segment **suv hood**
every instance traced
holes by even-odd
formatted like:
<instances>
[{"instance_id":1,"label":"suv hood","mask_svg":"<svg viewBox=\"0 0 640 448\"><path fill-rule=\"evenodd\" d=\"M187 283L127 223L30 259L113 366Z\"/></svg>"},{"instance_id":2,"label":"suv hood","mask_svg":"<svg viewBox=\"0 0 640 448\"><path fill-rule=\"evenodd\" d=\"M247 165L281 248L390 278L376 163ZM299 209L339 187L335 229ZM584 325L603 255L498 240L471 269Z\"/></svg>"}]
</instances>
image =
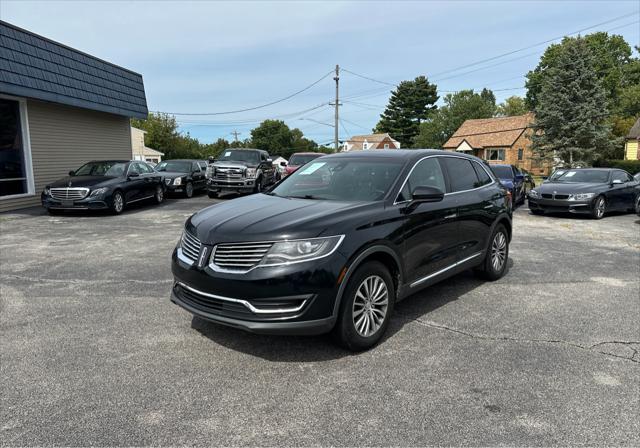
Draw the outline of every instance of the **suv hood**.
<instances>
[{"instance_id":1,"label":"suv hood","mask_svg":"<svg viewBox=\"0 0 640 448\"><path fill-rule=\"evenodd\" d=\"M343 233L344 226L351 228L357 224L352 221L369 214L377 208L375 203L355 203L319 200L292 199L259 194L223 202L204 209L193 215L186 223L186 228L206 244L215 244L221 242L267 241L287 239L308 238L320 236L325 230L330 229L331 235Z\"/></svg>"},{"instance_id":2,"label":"suv hood","mask_svg":"<svg viewBox=\"0 0 640 448\"><path fill-rule=\"evenodd\" d=\"M540 193L552 193L556 192L562 194L567 194L585 192L599 192L609 187L608 183L576 183L554 182L547 182L534 189Z\"/></svg>"},{"instance_id":3,"label":"suv hood","mask_svg":"<svg viewBox=\"0 0 640 448\"><path fill-rule=\"evenodd\" d=\"M102 186L101 184L106 184L115 179L115 177L101 176L68 176L58 180L50 184L49 183L49 187L55 188L74 187L98 187Z\"/></svg>"}]
</instances>

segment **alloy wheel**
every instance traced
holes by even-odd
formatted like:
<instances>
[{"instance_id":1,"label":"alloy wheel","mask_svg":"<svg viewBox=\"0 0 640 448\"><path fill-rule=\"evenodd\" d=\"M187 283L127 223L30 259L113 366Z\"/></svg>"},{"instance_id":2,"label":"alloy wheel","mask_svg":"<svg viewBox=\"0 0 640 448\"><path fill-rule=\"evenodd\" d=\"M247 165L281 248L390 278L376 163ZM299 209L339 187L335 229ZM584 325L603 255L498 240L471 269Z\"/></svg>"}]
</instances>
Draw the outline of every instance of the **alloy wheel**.
<instances>
[{"instance_id":1,"label":"alloy wheel","mask_svg":"<svg viewBox=\"0 0 640 448\"><path fill-rule=\"evenodd\" d=\"M493 268L496 273L501 271L506 260L507 248L507 242L505 234L502 232L498 232L495 236L492 243L491 250L491 263Z\"/></svg>"},{"instance_id":2,"label":"alloy wheel","mask_svg":"<svg viewBox=\"0 0 640 448\"><path fill-rule=\"evenodd\" d=\"M114 202L114 210L118 213L120 213L123 209L124 202L123 199L122 195L120 193L116 193L113 200Z\"/></svg>"},{"instance_id":3,"label":"alloy wheel","mask_svg":"<svg viewBox=\"0 0 640 448\"><path fill-rule=\"evenodd\" d=\"M389 295L387 286L383 279L377 275L373 275L364 279L356 291L356 295L353 304L352 316L354 325L358 334L363 337L370 337L378 331L384 322L386 317L389 301Z\"/></svg>"},{"instance_id":4,"label":"alloy wheel","mask_svg":"<svg viewBox=\"0 0 640 448\"><path fill-rule=\"evenodd\" d=\"M605 212L605 208L606 206L605 201L603 198L599 198L596 203L596 215L598 218L602 218Z\"/></svg>"},{"instance_id":5,"label":"alloy wheel","mask_svg":"<svg viewBox=\"0 0 640 448\"><path fill-rule=\"evenodd\" d=\"M185 188L185 192L187 197L190 198L193 196L193 186L191 183L187 183L186 187Z\"/></svg>"},{"instance_id":6,"label":"alloy wheel","mask_svg":"<svg viewBox=\"0 0 640 448\"><path fill-rule=\"evenodd\" d=\"M164 200L163 191L162 187L158 186L156 190L156 199L157 203L160 203Z\"/></svg>"}]
</instances>

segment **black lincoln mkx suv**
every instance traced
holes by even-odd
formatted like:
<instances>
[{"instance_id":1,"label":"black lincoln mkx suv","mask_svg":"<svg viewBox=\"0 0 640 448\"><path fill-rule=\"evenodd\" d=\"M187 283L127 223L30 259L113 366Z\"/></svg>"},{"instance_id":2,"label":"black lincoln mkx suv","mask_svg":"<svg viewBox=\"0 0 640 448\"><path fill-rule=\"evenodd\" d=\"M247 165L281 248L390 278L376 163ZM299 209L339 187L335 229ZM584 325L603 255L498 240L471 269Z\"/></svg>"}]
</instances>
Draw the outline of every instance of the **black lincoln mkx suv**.
<instances>
[{"instance_id":1,"label":"black lincoln mkx suv","mask_svg":"<svg viewBox=\"0 0 640 448\"><path fill-rule=\"evenodd\" d=\"M496 280L505 274L511 235L511 209L507 191L501 186L485 163L475 157L435 150L390 150L327 155L309 162L266 193L226 201L201 210L187 220L182 237L172 256L172 270L175 278L171 300L195 315L214 322L259 333L312 334L332 332L340 343L351 350L364 350L378 342L388 326L395 302L451 275L473 267L485 279Z\"/></svg>"}]
</instances>

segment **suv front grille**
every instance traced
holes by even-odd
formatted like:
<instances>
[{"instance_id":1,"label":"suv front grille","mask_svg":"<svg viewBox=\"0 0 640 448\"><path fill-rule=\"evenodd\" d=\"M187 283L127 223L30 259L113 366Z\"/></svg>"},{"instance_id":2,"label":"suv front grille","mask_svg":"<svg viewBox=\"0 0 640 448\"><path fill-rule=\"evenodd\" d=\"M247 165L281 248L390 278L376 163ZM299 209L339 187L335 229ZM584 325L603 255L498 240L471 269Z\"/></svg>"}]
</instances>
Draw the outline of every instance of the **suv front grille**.
<instances>
[{"instance_id":1,"label":"suv front grille","mask_svg":"<svg viewBox=\"0 0 640 448\"><path fill-rule=\"evenodd\" d=\"M261 262L263 258L274 243L269 242L257 242L253 243L238 243L220 244L215 247L213 260L215 265L225 269L239 271L246 271L251 269Z\"/></svg>"},{"instance_id":2,"label":"suv front grille","mask_svg":"<svg viewBox=\"0 0 640 448\"><path fill-rule=\"evenodd\" d=\"M50 188L50 193L53 198L59 200L77 200L85 198L89 192L89 188L75 187L71 187L67 188L66 187L62 188Z\"/></svg>"},{"instance_id":3,"label":"suv front grille","mask_svg":"<svg viewBox=\"0 0 640 448\"><path fill-rule=\"evenodd\" d=\"M183 233L181 241L181 246L183 255L194 262L198 259L200 253L201 243L196 237L190 234L185 230Z\"/></svg>"}]
</instances>

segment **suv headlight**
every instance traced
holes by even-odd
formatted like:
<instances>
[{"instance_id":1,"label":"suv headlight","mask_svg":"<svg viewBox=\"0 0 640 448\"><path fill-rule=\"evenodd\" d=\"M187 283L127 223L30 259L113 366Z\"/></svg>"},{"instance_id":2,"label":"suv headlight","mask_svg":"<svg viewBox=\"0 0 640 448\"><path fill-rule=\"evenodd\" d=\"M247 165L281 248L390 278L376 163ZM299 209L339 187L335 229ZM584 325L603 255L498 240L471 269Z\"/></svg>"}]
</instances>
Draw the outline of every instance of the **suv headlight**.
<instances>
[{"instance_id":1,"label":"suv headlight","mask_svg":"<svg viewBox=\"0 0 640 448\"><path fill-rule=\"evenodd\" d=\"M533 198L539 198L539 195L537 191L533 189L529 191L529 196Z\"/></svg>"},{"instance_id":2,"label":"suv headlight","mask_svg":"<svg viewBox=\"0 0 640 448\"><path fill-rule=\"evenodd\" d=\"M256 176L257 169L255 168L247 168L245 172L247 178L255 178Z\"/></svg>"},{"instance_id":3,"label":"suv headlight","mask_svg":"<svg viewBox=\"0 0 640 448\"><path fill-rule=\"evenodd\" d=\"M571 201L577 201L590 199L594 197L595 193L580 193L576 194L570 194L568 200Z\"/></svg>"},{"instance_id":4,"label":"suv headlight","mask_svg":"<svg viewBox=\"0 0 640 448\"><path fill-rule=\"evenodd\" d=\"M182 184L182 178L180 177L178 177L174 179L173 184L174 186L178 186Z\"/></svg>"},{"instance_id":5,"label":"suv headlight","mask_svg":"<svg viewBox=\"0 0 640 448\"><path fill-rule=\"evenodd\" d=\"M90 195L90 197L94 197L102 195L107 192L108 188L106 187L101 187L103 188L98 188L92 191Z\"/></svg>"},{"instance_id":6,"label":"suv headlight","mask_svg":"<svg viewBox=\"0 0 640 448\"><path fill-rule=\"evenodd\" d=\"M46 196L50 196L50 187L45 187L43 191L43 194Z\"/></svg>"},{"instance_id":7,"label":"suv headlight","mask_svg":"<svg viewBox=\"0 0 640 448\"><path fill-rule=\"evenodd\" d=\"M330 255L337 249L344 238L344 235L308 239L302 240L296 240L277 242L273 244L262 260L259 266L276 266L302 262L322 258Z\"/></svg>"}]
</instances>

